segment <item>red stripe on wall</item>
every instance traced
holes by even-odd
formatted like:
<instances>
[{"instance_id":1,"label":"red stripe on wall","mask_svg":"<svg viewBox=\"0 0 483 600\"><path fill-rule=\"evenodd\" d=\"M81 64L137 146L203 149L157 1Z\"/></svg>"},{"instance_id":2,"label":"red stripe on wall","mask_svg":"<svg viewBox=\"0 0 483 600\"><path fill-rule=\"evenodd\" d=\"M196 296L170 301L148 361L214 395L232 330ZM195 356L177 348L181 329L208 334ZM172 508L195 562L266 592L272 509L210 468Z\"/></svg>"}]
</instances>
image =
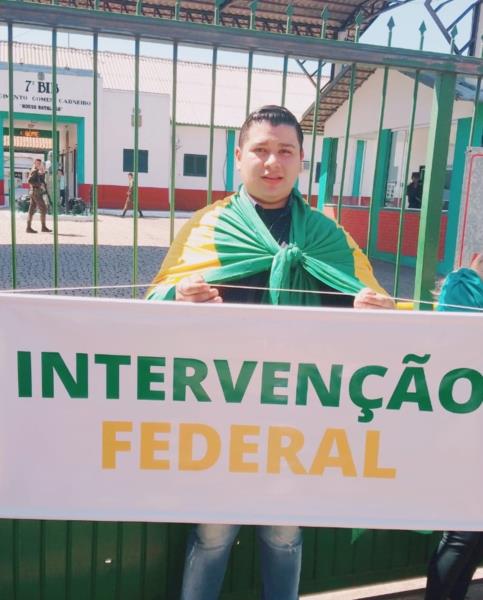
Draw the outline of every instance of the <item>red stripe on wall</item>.
<instances>
[{"instance_id":1,"label":"red stripe on wall","mask_svg":"<svg viewBox=\"0 0 483 600\"><path fill-rule=\"evenodd\" d=\"M361 202L362 206L344 206L342 212L342 225L350 234L360 247L366 247L369 216L368 204L370 198L362 197ZM399 211L393 210L381 210L378 229L377 250L384 253L395 254L397 250L397 238L399 219ZM139 203L142 210L169 211L169 192L167 188L142 187L139 190ZM416 257L420 215L419 211L405 212L404 222L402 252L404 256ZM98 185L98 198L99 208L115 209L122 210L126 198L127 186L111 185ZM195 190L177 189L175 200L177 210L186 211L192 211L205 207L207 200L207 190ZM441 232L439 244L439 259L444 258L444 248L447 224L447 214L443 214L441 221ZM90 202L91 184L80 184L79 193L86 203ZM337 206L332 204L324 206L324 213L332 218L337 219ZM213 191L213 201L226 197L231 192L221 191ZM316 206L318 196L312 195L310 202L311 206ZM351 197L343 198L348 204L356 199ZM0 180L0 193L1 195L4 182ZM0 196L1 202L4 196Z\"/></svg>"},{"instance_id":2,"label":"red stripe on wall","mask_svg":"<svg viewBox=\"0 0 483 600\"><path fill-rule=\"evenodd\" d=\"M381 211L380 215L377 242L377 250L381 252L394 253L397 251L397 239L399 223L399 213L392 211ZM402 255L415 257L417 253L418 238L419 234L420 215L419 211L405 212L404 218L402 250ZM447 214L443 214L441 220L441 224L438 254L440 260L444 258L444 251L447 223Z\"/></svg>"},{"instance_id":3,"label":"red stripe on wall","mask_svg":"<svg viewBox=\"0 0 483 600\"><path fill-rule=\"evenodd\" d=\"M148 210L166 211L169 210L169 191L167 188L139 187L139 204L141 209ZM98 208L115 209L122 210L126 199L127 186L109 185L98 185ZM204 190L189 190L177 189L175 195L175 205L177 210L188 211L192 211L206 206L207 200L207 192ZM85 202L90 203L91 190L92 186L89 184L79 184L79 195ZM213 191L213 201L226 197L230 193L223 191Z\"/></svg>"}]
</instances>

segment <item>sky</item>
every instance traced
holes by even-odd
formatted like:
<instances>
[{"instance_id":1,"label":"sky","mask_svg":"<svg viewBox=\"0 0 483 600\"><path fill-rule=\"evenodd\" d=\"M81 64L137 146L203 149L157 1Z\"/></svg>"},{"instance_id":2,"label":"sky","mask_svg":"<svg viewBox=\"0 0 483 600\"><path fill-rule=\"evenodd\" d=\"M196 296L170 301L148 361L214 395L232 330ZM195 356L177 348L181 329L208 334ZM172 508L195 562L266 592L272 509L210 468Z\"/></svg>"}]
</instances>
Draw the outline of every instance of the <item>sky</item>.
<instances>
[{"instance_id":1,"label":"sky","mask_svg":"<svg viewBox=\"0 0 483 600\"><path fill-rule=\"evenodd\" d=\"M388 35L387 23L392 16L396 24L393 30L392 47L418 49L420 41L419 27L424 19L427 28L424 49L438 52L449 53L449 46L424 6L424 0L415 0L382 14L368 29L361 38L361 42L386 46ZM50 31L37 29L24 29L16 27L14 31L14 40L20 42L49 44L51 40ZM439 13L444 23L449 24L476 0L451 0ZM92 36L59 32L57 45L88 49L92 48ZM121 39L102 37L99 41L99 49L113 52L134 53L134 42ZM211 62L212 53L211 49L193 48L182 46L179 49L179 59L200 62ZM172 54L171 44L161 43L141 42L141 55L170 58ZM224 51L219 51L218 63L244 66L248 63L246 54ZM282 69L282 58L257 54L254 60L254 67ZM470 13L458 25L457 44L462 45L469 39L471 24ZM0 38L7 40L6 26L0 26ZM294 70L300 69L292 60L289 69ZM443 0L432 1L433 8L437 7ZM308 63L306 67L315 69L315 65Z\"/></svg>"}]
</instances>

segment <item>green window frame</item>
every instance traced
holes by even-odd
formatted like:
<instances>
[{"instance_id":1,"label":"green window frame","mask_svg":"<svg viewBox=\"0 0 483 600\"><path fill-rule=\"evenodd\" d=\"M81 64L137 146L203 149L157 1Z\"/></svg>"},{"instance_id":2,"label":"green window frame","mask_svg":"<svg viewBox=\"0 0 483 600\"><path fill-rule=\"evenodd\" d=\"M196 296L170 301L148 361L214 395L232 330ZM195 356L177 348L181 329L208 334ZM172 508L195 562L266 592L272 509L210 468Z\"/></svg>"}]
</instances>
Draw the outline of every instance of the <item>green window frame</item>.
<instances>
[{"instance_id":1,"label":"green window frame","mask_svg":"<svg viewBox=\"0 0 483 600\"><path fill-rule=\"evenodd\" d=\"M123 172L134 172L134 149L123 149ZM149 154L148 150L138 150L138 173L148 173L148 160Z\"/></svg>"},{"instance_id":2,"label":"green window frame","mask_svg":"<svg viewBox=\"0 0 483 600\"><path fill-rule=\"evenodd\" d=\"M207 177L207 155L191 154L184 154L183 161L183 176L202 177Z\"/></svg>"}]
</instances>

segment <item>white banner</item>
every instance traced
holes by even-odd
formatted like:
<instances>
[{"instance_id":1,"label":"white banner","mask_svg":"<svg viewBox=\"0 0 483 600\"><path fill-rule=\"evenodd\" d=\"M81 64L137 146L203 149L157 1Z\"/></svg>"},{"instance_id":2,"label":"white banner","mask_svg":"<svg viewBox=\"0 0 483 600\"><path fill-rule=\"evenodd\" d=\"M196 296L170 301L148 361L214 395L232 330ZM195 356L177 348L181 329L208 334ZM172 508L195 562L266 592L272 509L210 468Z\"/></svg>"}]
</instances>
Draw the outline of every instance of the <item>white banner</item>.
<instances>
[{"instance_id":1,"label":"white banner","mask_svg":"<svg viewBox=\"0 0 483 600\"><path fill-rule=\"evenodd\" d=\"M483 530L483 374L483 318L478 315L185 304L10 295L0 295L0 518L18 518L206 522L390 528Z\"/></svg>"}]
</instances>

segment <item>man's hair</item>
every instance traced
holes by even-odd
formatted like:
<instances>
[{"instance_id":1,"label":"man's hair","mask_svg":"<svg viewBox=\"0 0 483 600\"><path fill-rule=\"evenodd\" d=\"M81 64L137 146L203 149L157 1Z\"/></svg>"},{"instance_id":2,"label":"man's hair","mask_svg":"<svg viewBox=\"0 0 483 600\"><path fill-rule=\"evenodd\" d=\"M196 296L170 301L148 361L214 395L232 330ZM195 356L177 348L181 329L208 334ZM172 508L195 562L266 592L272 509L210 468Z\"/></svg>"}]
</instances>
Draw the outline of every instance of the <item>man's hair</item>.
<instances>
[{"instance_id":1,"label":"man's hair","mask_svg":"<svg viewBox=\"0 0 483 600\"><path fill-rule=\"evenodd\" d=\"M133 177L133 173L131 171L130 173L129 171L128 176Z\"/></svg>"},{"instance_id":2,"label":"man's hair","mask_svg":"<svg viewBox=\"0 0 483 600\"><path fill-rule=\"evenodd\" d=\"M294 115L290 111L283 107L276 105L266 105L252 112L246 119L241 128L239 136L239 146L242 147L247 137L248 131L253 123L269 122L272 126L284 125L288 125L295 128L300 147L302 150L303 142L303 133L299 123Z\"/></svg>"}]
</instances>

